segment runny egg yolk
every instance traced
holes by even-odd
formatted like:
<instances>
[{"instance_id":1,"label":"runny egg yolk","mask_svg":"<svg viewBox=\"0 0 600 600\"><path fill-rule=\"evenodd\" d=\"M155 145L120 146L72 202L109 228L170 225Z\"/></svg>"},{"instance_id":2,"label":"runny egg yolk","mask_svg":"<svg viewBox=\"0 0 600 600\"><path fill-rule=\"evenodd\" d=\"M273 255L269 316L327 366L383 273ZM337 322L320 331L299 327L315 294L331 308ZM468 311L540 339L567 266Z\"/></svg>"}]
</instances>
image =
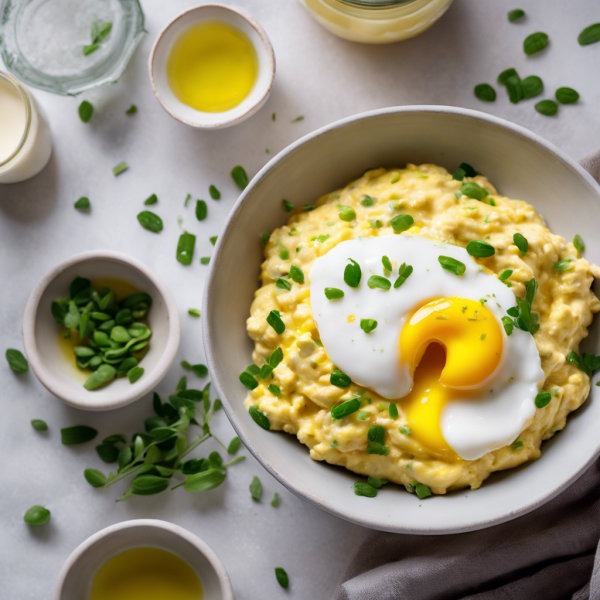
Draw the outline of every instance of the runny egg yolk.
<instances>
[{"instance_id":1,"label":"runny egg yolk","mask_svg":"<svg viewBox=\"0 0 600 600\"><path fill-rule=\"evenodd\" d=\"M444 298L431 301L419 308L404 327L400 337L400 351L403 362L409 363L415 384L410 393L401 399L413 437L429 449L447 458L457 457L442 435L440 420L443 409L447 402L456 398L468 398L470 390L480 388L496 370L502 356L503 338L499 325L492 313L480 302L458 298Z\"/></svg>"}]
</instances>

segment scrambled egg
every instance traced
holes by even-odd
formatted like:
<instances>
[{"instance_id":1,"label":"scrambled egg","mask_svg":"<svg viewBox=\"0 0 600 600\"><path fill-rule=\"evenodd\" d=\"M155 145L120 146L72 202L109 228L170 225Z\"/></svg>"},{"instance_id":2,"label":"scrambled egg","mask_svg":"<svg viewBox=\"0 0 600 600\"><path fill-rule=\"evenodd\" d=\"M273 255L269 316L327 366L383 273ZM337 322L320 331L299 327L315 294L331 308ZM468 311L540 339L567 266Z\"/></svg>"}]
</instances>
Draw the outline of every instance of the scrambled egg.
<instances>
[{"instance_id":1,"label":"scrambled egg","mask_svg":"<svg viewBox=\"0 0 600 600\"><path fill-rule=\"evenodd\" d=\"M295 208L287 224L272 233L266 247L261 276L262 285L255 295L247 325L249 335L255 342L253 361L261 367L276 348L282 347L284 357L271 376L247 394L246 407L256 406L268 416L272 429L293 434L310 449L310 456L366 476L383 478L408 487L415 479L437 494L466 487L477 488L494 471L511 468L540 456L541 443L566 425L566 416L581 405L589 394L591 378L564 359L569 350L578 350L600 302L590 289L594 277L600 277L600 268L583 259L574 260L570 268L562 273L553 268L556 261L579 256L573 244L549 231L540 215L527 202L501 197L486 178L480 175L457 182L444 168L428 164L417 166L408 164L406 169L373 169L340 190L321 197L314 204ZM438 456L398 429L397 422L389 418L386 399L355 384L343 389L330 384L330 374L335 368L322 345L310 311L309 274L312 263L340 242L362 236L395 235L389 221L400 212L414 216L414 224L407 232L462 247L472 240L488 240L496 249L495 255L484 262L497 276L507 269L514 271L509 280L516 295L525 297L525 282L535 277L540 287L532 309L539 313L540 330L534 336L546 379L544 388L557 390L553 400L527 423L516 443L502 448L473 461ZM374 424L385 427L388 455L367 454L367 430ZM330 412L333 405L360 395L362 410L334 422ZM475 181L491 193L481 202L455 194L466 181ZM300 267L305 275L304 284L293 283L290 291L274 287L276 279L288 274L292 265ZM286 329L280 336L265 320L271 310L279 310ZM512 240L515 232L523 233L530 246L523 256ZM357 217L349 223L339 218L339 205L353 207ZM360 204L366 195L378 200L373 205ZM282 390L277 397L267 387L273 383ZM397 403L402 418L402 402Z\"/></svg>"}]
</instances>

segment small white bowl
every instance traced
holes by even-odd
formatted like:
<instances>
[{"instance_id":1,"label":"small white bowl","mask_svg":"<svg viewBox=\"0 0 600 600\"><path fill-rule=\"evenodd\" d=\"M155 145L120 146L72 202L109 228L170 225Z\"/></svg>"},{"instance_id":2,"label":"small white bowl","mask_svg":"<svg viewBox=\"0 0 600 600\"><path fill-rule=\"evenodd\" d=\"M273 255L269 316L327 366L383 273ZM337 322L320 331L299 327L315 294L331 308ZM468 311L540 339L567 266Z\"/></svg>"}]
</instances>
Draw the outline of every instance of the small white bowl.
<instances>
[{"instance_id":1,"label":"small white bowl","mask_svg":"<svg viewBox=\"0 0 600 600\"><path fill-rule=\"evenodd\" d=\"M23 333L25 353L36 376L49 391L68 404L80 409L98 411L118 408L133 402L152 390L162 380L175 358L180 340L180 321L176 302L170 290L149 268L138 260L118 252L100 250L81 253L68 258L49 270L35 286L26 305L23 322ZM136 383L131 384L127 377L117 379L99 390L89 391L82 386L87 376L65 357L59 345L61 330L51 313L51 303L58 298L67 296L70 284L76 275L93 280L108 277L124 280L152 297L153 303L148 315L148 323L152 331L147 353L139 363L145 372Z\"/></svg>"},{"instance_id":2,"label":"small white bowl","mask_svg":"<svg viewBox=\"0 0 600 600\"><path fill-rule=\"evenodd\" d=\"M266 101L271 91L275 74L275 55L270 41L264 30L254 18L240 9L218 4L206 4L186 10L170 22L159 34L152 49L149 60L149 71L151 83L154 93L162 106L172 117L187 125L202 129L215 129L224 128L244 121L260 109ZM173 93L168 83L166 65L173 44L184 31L196 24L208 21L222 21L234 26L246 34L254 46L257 53L259 68L257 80L249 95L237 106L229 110L221 112L205 112L199 111L181 102Z\"/></svg>"},{"instance_id":3,"label":"small white bowl","mask_svg":"<svg viewBox=\"0 0 600 600\"><path fill-rule=\"evenodd\" d=\"M171 552L186 561L196 572L200 580L207 600L234 600L233 588L226 569L215 553L201 540L183 528L161 520L142 519L127 521L108 527L91 536L75 549L61 569L54 589L53 600L87 600L94 574L109 559L120 552L137 547L156 547Z\"/></svg>"}]
</instances>

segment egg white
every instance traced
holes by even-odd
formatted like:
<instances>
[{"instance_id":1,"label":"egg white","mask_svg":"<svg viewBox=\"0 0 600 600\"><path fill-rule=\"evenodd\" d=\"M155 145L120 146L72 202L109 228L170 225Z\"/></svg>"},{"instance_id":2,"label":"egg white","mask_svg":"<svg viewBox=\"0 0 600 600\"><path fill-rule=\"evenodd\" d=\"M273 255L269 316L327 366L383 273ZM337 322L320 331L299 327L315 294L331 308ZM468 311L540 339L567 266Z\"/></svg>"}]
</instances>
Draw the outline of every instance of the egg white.
<instances>
[{"instance_id":1,"label":"egg white","mask_svg":"<svg viewBox=\"0 0 600 600\"><path fill-rule=\"evenodd\" d=\"M485 300L485 305L496 318L503 335L503 352L499 365L473 398L448 401L442 412L440 425L446 441L462 459L473 460L514 441L536 410L534 399L544 378L540 357L532 335L516 328L509 337L505 333L500 320L516 303L514 293L494 275L486 274L464 249L409 234L400 234L343 241L314 262L310 271L310 289L312 313L325 349L331 361L357 384L372 389L386 399L401 399L412 390L411 366L400 355L400 335L408 316L418 307L435 298L457 297L478 301ZM385 275L382 260L383 255L389 256L394 268L389 278L393 284L397 276L398 266L405 262L413 267L413 272L400 288L387 290L371 289L366 284L371 275ZM344 270L350 258L361 266L362 277L358 288L351 288L344 281ZM449 256L465 264L467 269L461 277L442 268L438 260L439 255ZM327 300L324 290L327 286L344 290L344 297L337 300ZM367 335L360 327L360 319L376 319L378 327Z\"/></svg>"}]
</instances>

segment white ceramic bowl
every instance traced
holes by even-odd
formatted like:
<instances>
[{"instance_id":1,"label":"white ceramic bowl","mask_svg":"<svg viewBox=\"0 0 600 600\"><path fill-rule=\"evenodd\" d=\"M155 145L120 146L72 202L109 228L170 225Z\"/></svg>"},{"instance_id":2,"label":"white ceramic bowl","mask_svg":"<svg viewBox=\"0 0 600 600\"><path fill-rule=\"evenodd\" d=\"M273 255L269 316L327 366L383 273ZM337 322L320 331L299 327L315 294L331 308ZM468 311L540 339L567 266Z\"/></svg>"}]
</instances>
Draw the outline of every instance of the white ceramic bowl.
<instances>
[{"instance_id":1,"label":"white ceramic bowl","mask_svg":"<svg viewBox=\"0 0 600 600\"><path fill-rule=\"evenodd\" d=\"M187 10L179 15L164 28L158 36L150 54L149 69L151 84L156 97L164 109L174 118L192 127L203 129L215 129L224 128L244 121L260 109L266 101L271 91L275 74L275 55L270 41L264 30L256 20L241 9L219 4L205 4ZM257 80L249 95L237 106L229 110L221 112L205 112L199 111L183 103L173 94L167 79L167 60L173 44L181 34L192 26L207 21L223 21L237 28L246 34L256 49L259 70Z\"/></svg>"},{"instance_id":2,"label":"white ceramic bowl","mask_svg":"<svg viewBox=\"0 0 600 600\"><path fill-rule=\"evenodd\" d=\"M145 265L138 260L118 252L100 250L81 253L68 258L49 270L35 286L26 305L23 322L23 332L25 353L36 376L49 391L68 404L84 410L107 410L121 407L138 399L154 389L166 374L176 355L180 339L180 321L176 302L168 287ZM67 296L70 284L76 275L93 280L108 277L124 280L152 297L153 303L148 315L148 324L152 331L147 353L140 362L145 371L142 377L132 385L126 377L118 378L104 387L94 391L88 391L82 386L87 376L67 359L59 346L61 329L52 315L50 307L53 300Z\"/></svg>"},{"instance_id":3,"label":"white ceramic bowl","mask_svg":"<svg viewBox=\"0 0 600 600\"><path fill-rule=\"evenodd\" d=\"M234 600L234 593L227 571L220 560L207 544L183 528L161 520L140 519L123 522L106 528L93 535L76 548L60 571L53 595L53 600L87 600L94 573L111 557L123 551L140 546L161 548L175 554L187 562L196 572L202 584L206 600Z\"/></svg>"},{"instance_id":4,"label":"white ceramic bowl","mask_svg":"<svg viewBox=\"0 0 600 600\"><path fill-rule=\"evenodd\" d=\"M297 204L308 203L361 175L367 168L429 162L454 170L463 161L471 164L490 179L503 195L528 201L546 218L550 229L570 240L578 232L586 242L585 257L600 265L600 236L596 233L600 215L600 188L574 160L535 134L503 120L476 111L440 106L423 106L385 109L348 118L300 139L270 161L250 183L231 212L211 262L204 298L204 340L211 376L226 411L240 438L267 470L292 492L339 516L368 527L395 532L426 534L454 533L482 528L512 519L542 505L574 481L600 453L600 441L596 425L600 420L600 388L594 386L585 405L569 417L567 428L543 444L542 458L523 467L491 476L478 491L464 490L421 501L398 486L385 486L374 500L353 495L351 485L361 478L342 468L311 461L308 450L289 434L264 432L254 423L243 406L246 389L238 382L238 375L250 363L253 344L246 334L245 324L256 289L263 255L259 239L260 232L282 226L288 219L280 204L283 197ZM596 339L598 327L593 328L590 338Z\"/></svg>"}]
</instances>

